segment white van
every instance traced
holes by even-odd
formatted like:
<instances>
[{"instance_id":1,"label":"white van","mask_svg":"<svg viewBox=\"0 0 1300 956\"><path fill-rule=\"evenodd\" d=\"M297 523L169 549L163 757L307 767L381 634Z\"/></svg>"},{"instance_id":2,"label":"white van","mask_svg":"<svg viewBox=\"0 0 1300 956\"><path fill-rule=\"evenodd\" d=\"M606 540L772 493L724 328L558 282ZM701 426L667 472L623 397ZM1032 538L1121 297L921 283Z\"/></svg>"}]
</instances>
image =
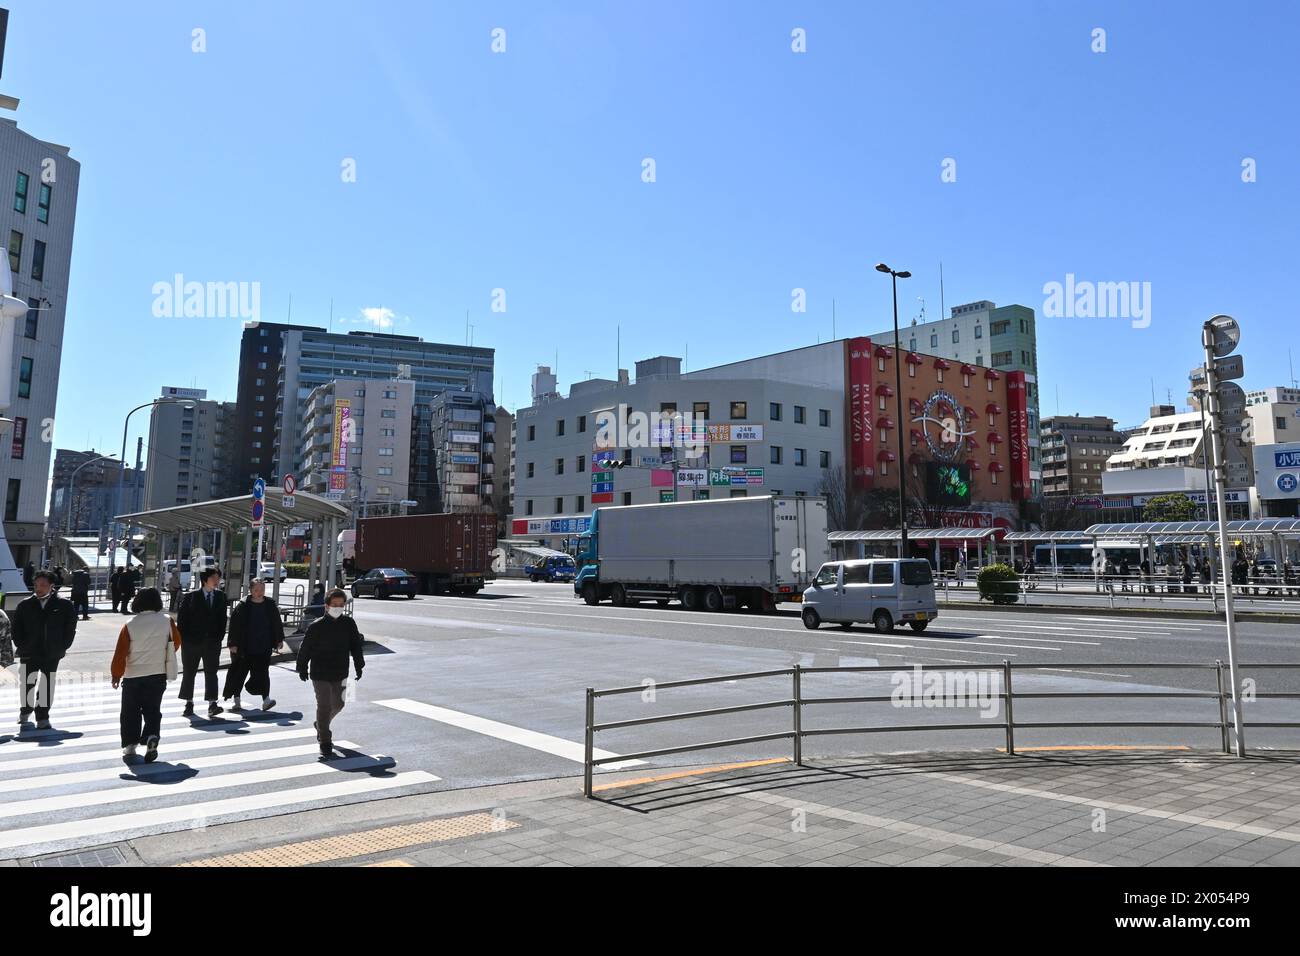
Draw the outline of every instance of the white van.
<instances>
[{"instance_id":1,"label":"white van","mask_svg":"<svg viewBox=\"0 0 1300 956\"><path fill-rule=\"evenodd\" d=\"M871 622L877 631L889 634L897 623L907 623L917 632L923 631L938 614L932 571L928 561L921 559L862 559L823 564L812 585L804 591L802 617L805 628L816 629L822 622L835 622L846 628L857 622Z\"/></svg>"},{"instance_id":2,"label":"white van","mask_svg":"<svg viewBox=\"0 0 1300 956\"><path fill-rule=\"evenodd\" d=\"M191 562L183 559L180 563L180 568L181 590L190 590L192 577L191 570ZM165 589L172 571L176 568L177 564L176 560L168 560L164 562L164 572L162 578L162 584Z\"/></svg>"}]
</instances>

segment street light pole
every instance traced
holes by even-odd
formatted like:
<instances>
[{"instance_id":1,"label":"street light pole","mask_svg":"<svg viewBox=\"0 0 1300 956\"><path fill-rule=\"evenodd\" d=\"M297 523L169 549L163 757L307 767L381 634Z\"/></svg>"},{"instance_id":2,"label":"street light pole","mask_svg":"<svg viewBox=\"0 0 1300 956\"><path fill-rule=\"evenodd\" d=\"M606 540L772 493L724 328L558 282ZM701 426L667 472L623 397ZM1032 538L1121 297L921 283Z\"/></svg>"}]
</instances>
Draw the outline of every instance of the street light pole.
<instances>
[{"instance_id":1,"label":"street light pole","mask_svg":"<svg viewBox=\"0 0 1300 956\"><path fill-rule=\"evenodd\" d=\"M69 494L68 507L65 525L65 536L71 536L71 529L73 502L75 498L75 482L78 472L89 465L103 460L113 460L115 456L107 455L99 455L84 462L73 470L69 479Z\"/></svg>"},{"instance_id":2,"label":"street light pole","mask_svg":"<svg viewBox=\"0 0 1300 956\"><path fill-rule=\"evenodd\" d=\"M193 408L194 404L191 400L159 398L137 406L129 411L125 417L124 422L120 460L121 464L115 498L114 519L121 510L125 469L127 440L130 418L135 412L145 408L150 408L162 404L179 404ZM127 564L129 568L130 554L129 528L126 536ZM115 549L110 555L110 568L115 561Z\"/></svg>"},{"instance_id":3,"label":"street light pole","mask_svg":"<svg viewBox=\"0 0 1300 956\"><path fill-rule=\"evenodd\" d=\"M895 429L897 437L897 460L898 498L900 533L899 558L907 557L908 548L908 534L906 510L904 477L905 473L902 401L901 386L901 352L898 316L897 279L911 278L911 272L904 270L897 271L882 263L878 263L875 267L877 271L891 275L893 298L894 358L896 385L896 416Z\"/></svg>"}]
</instances>

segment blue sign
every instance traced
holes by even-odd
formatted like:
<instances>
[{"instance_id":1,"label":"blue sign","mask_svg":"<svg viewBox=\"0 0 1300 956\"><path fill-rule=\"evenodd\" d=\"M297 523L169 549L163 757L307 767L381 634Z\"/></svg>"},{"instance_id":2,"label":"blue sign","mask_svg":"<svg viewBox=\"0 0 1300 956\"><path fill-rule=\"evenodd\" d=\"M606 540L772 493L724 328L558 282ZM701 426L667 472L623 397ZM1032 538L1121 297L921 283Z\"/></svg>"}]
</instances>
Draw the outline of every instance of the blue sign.
<instances>
[{"instance_id":1,"label":"blue sign","mask_svg":"<svg viewBox=\"0 0 1300 956\"><path fill-rule=\"evenodd\" d=\"M265 494L265 481L260 477L254 480L252 491L253 498L259 500L263 499Z\"/></svg>"},{"instance_id":2,"label":"blue sign","mask_svg":"<svg viewBox=\"0 0 1300 956\"><path fill-rule=\"evenodd\" d=\"M1300 450L1291 450L1293 451L1274 452L1275 463L1275 467L1280 468L1300 468Z\"/></svg>"},{"instance_id":3,"label":"blue sign","mask_svg":"<svg viewBox=\"0 0 1300 956\"><path fill-rule=\"evenodd\" d=\"M1290 494L1295 492L1300 483L1295 474L1289 473L1284 473L1277 476L1275 482L1279 490L1285 493Z\"/></svg>"},{"instance_id":4,"label":"blue sign","mask_svg":"<svg viewBox=\"0 0 1300 956\"><path fill-rule=\"evenodd\" d=\"M591 486L592 493L608 493L613 491L614 484L611 480L610 482L593 482Z\"/></svg>"}]
</instances>

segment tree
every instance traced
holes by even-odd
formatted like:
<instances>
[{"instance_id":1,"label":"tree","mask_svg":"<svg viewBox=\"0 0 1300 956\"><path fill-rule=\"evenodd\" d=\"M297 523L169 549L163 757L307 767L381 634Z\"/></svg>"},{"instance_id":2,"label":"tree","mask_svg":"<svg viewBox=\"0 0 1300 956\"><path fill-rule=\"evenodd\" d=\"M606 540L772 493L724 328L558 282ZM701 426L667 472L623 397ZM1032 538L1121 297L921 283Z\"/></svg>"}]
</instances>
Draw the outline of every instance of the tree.
<instances>
[{"instance_id":1,"label":"tree","mask_svg":"<svg viewBox=\"0 0 1300 956\"><path fill-rule=\"evenodd\" d=\"M1072 497L1060 496L1045 496L1038 508L1040 528L1045 532L1083 530L1097 522L1097 512L1080 508Z\"/></svg>"},{"instance_id":2,"label":"tree","mask_svg":"<svg viewBox=\"0 0 1300 956\"><path fill-rule=\"evenodd\" d=\"M1148 500L1143 511L1143 520L1150 522L1181 521L1194 520L1197 508L1187 495L1178 493L1155 496Z\"/></svg>"}]
</instances>

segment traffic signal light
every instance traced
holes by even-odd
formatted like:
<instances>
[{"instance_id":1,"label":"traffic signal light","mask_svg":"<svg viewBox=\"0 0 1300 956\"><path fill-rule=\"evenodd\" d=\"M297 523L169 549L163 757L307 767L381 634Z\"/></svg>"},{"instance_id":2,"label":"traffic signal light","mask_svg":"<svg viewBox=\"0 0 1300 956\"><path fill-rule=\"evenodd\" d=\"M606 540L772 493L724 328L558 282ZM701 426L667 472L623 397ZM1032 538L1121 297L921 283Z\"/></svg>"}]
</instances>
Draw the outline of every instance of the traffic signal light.
<instances>
[{"instance_id":1,"label":"traffic signal light","mask_svg":"<svg viewBox=\"0 0 1300 956\"><path fill-rule=\"evenodd\" d=\"M610 460L604 463L603 467L610 470L630 467L630 462L621 459L619 460Z\"/></svg>"}]
</instances>

